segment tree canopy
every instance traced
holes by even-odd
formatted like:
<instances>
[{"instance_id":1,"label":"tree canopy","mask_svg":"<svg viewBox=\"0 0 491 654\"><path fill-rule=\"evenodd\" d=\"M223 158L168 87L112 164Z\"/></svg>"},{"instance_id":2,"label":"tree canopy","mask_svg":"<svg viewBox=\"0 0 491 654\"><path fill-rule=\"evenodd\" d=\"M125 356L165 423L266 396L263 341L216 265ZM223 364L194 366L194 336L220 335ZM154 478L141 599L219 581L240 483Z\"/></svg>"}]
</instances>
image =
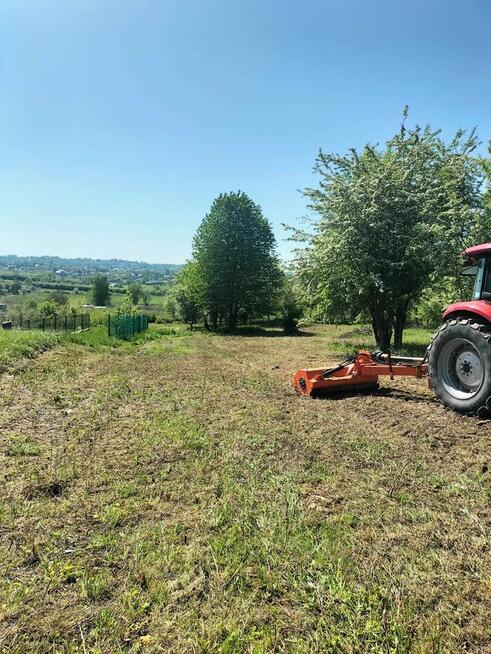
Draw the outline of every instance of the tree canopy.
<instances>
[{"instance_id":1,"label":"tree canopy","mask_svg":"<svg viewBox=\"0 0 491 654\"><path fill-rule=\"evenodd\" d=\"M110 302L110 294L108 280L105 275L96 275L94 279L92 290L92 301L94 305L99 306L109 306Z\"/></svg>"},{"instance_id":2,"label":"tree canopy","mask_svg":"<svg viewBox=\"0 0 491 654\"><path fill-rule=\"evenodd\" d=\"M211 327L224 326L232 330L236 328L240 315L249 317L265 315L273 306L282 282L282 277L275 251L275 239L270 225L259 207L243 192L219 194L198 229L193 242L193 260L181 278L181 286L187 289L187 299L192 298L194 304L203 314Z\"/></svg>"},{"instance_id":3,"label":"tree canopy","mask_svg":"<svg viewBox=\"0 0 491 654\"><path fill-rule=\"evenodd\" d=\"M359 314L370 316L377 344L383 349L389 348L393 334L395 347L400 348L409 310L426 287L446 276L458 277L459 255L465 245L479 241L489 226L482 211L481 170L473 152L476 146L476 134L459 131L448 145L438 132L428 127L407 129L403 121L400 131L382 147L366 145L360 153L353 149L345 155L319 153L315 168L320 178L319 186L304 191L315 214L314 232L308 239L307 246L298 254L297 269L308 299L318 317L335 321L352 320Z\"/></svg>"}]
</instances>

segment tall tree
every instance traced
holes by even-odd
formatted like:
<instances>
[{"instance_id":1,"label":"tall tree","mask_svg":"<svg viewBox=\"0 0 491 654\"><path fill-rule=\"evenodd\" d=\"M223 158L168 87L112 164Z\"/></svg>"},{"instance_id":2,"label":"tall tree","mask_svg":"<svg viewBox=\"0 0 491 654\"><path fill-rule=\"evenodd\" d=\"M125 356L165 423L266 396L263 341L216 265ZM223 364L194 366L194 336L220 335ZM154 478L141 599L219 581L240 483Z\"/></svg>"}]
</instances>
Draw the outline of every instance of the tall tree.
<instances>
[{"instance_id":1,"label":"tall tree","mask_svg":"<svg viewBox=\"0 0 491 654\"><path fill-rule=\"evenodd\" d=\"M394 334L394 347L400 348L409 310L438 269L440 275L455 265L457 254L476 231L474 227L480 216L480 177L476 159L471 155L477 143L475 135L459 132L449 144L444 143L438 132L427 127L407 129L403 122L399 132L381 148L368 145L360 153L353 149L346 155L319 153L315 169L321 178L319 186L305 191L312 209L316 212L315 231L306 249L300 253L297 262L300 275L311 301L324 316L335 320L339 316L352 318L361 313L369 314L377 344L384 350L388 348Z\"/></svg>"},{"instance_id":2,"label":"tall tree","mask_svg":"<svg viewBox=\"0 0 491 654\"><path fill-rule=\"evenodd\" d=\"M96 275L93 282L92 291L92 301L94 305L99 306L109 306L110 302L110 294L108 280L106 276L102 275Z\"/></svg>"},{"instance_id":3,"label":"tall tree","mask_svg":"<svg viewBox=\"0 0 491 654\"><path fill-rule=\"evenodd\" d=\"M282 278L275 252L275 239L270 225L259 207L244 192L220 194L213 203L209 213L204 218L195 236L193 246L193 259L200 282L200 301L214 329L221 323L232 330L236 328L240 312L245 312L250 316L264 315L271 309L282 282Z\"/></svg>"}]
</instances>

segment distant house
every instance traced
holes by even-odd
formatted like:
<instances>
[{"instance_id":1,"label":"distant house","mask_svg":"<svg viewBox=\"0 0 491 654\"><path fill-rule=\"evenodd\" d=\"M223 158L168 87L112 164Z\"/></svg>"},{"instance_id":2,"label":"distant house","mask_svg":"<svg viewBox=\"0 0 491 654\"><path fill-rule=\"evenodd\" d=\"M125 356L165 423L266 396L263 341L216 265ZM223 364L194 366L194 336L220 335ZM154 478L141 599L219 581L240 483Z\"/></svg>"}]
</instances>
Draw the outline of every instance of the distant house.
<instances>
[{"instance_id":1,"label":"distant house","mask_svg":"<svg viewBox=\"0 0 491 654\"><path fill-rule=\"evenodd\" d=\"M0 312L5 312L7 309L7 304L3 303L0 303Z\"/></svg>"},{"instance_id":2,"label":"distant house","mask_svg":"<svg viewBox=\"0 0 491 654\"><path fill-rule=\"evenodd\" d=\"M60 269L55 271L55 274L59 276L67 276L68 274L68 272L62 269Z\"/></svg>"}]
</instances>

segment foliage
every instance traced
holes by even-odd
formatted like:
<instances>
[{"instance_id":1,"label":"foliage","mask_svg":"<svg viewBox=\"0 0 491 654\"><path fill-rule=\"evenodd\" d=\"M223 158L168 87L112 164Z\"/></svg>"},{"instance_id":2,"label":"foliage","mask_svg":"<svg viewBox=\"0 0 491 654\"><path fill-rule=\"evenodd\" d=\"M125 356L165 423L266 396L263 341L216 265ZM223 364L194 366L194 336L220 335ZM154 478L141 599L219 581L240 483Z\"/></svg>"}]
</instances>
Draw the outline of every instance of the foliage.
<instances>
[{"instance_id":1,"label":"foliage","mask_svg":"<svg viewBox=\"0 0 491 654\"><path fill-rule=\"evenodd\" d=\"M201 308L203 304L203 285L199 274L198 265L194 262L189 262L177 276L176 291L176 301L180 316L183 321L189 324L192 330L193 325L197 323L201 317Z\"/></svg>"},{"instance_id":2,"label":"foliage","mask_svg":"<svg viewBox=\"0 0 491 654\"><path fill-rule=\"evenodd\" d=\"M249 317L265 315L272 309L277 294L281 286L281 274L275 254L275 241L271 227L259 207L244 192L220 194L213 203L209 213L204 218L194 238L193 255L194 273L199 281L199 293L196 299L215 330L221 324L232 330L237 326L240 313L246 312Z\"/></svg>"},{"instance_id":3,"label":"foliage","mask_svg":"<svg viewBox=\"0 0 491 654\"><path fill-rule=\"evenodd\" d=\"M165 306L166 310L168 314L172 320L175 320L177 315L177 306L175 297L172 295L170 295L167 300Z\"/></svg>"},{"instance_id":4,"label":"foliage","mask_svg":"<svg viewBox=\"0 0 491 654\"><path fill-rule=\"evenodd\" d=\"M59 290L55 290L49 294L49 300L60 307L68 305L69 298L68 294Z\"/></svg>"},{"instance_id":5,"label":"foliage","mask_svg":"<svg viewBox=\"0 0 491 654\"><path fill-rule=\"evenodd\" d=\"M117 307L116 311L117 315L136 315L137 311L132 302L132 297L129 292L124 298L120 305Z\"/></svg>"},{"instance_id":6,"label":"foliage","mask_svg":"<svg viewBox=\"0 0 491 654\"><path fill-rule=\"evenodd\" d=\"M474 278L468 276L460 277L449 276L445 276L435 280L431 285L424 289L418 302L412 312L413 321L416 326L423 325L435 328L442 322L442 313L447 306L452 303L461 300L467 300L471 297Z\"/></svg>"},{"instance_id":7,"label":"foliage","mask_svg":"<svg viewBox=\"0 0 491 654\"><path fill-rule=\"evenodd\" d=\"M148 291L144 290L142 290L141 293L141 298L143 303L145 307L148 307L150 303L150 294Z\"/></svg>"},{"instance_id":8,"label":"foliage","mask_svg":"<svg viewBox=\"0 0 491 654\"><path fill-rule=\"evenodd\" d=\"M110 302L110 294L108 280L106 276L100 274L95 276L92 289L92 301L95 306L109 306Z\"/></svg>"},{"instance_id":9,"label":"foliage","mask_svg":"<svg viewBox=\"0 0 491 654\"><path fill-rule=\"evenodd\" d=\"M18 295L20 291L22 286L20 281L16 280L7 286L10 293L14 295Z\"/></svg>"},{"instance_id":10,"label":"foliage","mask_svg":"<svg viewBox=\"0 0 491 654\"><path fill-rule=\"evenodd\" d=\"M48 300L38 306L40 316L44 318L48 318L53 317L58 315L59 311L59 306L53 302Z\"/></svg>"},{"instance_id":11,"label":"foliage","mask_svg":"<svg viewBox=\"0 0 491 654\"><path fill-rule=\"evenodd\" d=\"M142 289L140 284L136 283L133 283L129 285L128 290L128 294L130 297L132 304L137 305L142 295Z\"/></svg>"},{"instance_id":12,"label":"foliage","mask_svg":"<svg viewBox=\"0 0 491 654\"><path fill-rule=\"evenodd\" d=\"M298 253L297 268L311 305L317 315L334 321L349 320L364 312L369 313L378 347L388 349L393 332L395 348L400 348L409 312L425 288L445 275L458 279L459 255L464 245L479 241L487 225L480 210L480 187L482 179L477 161L472 155L476 142L475 135L458 132L449 145L430 127L407 129L403 122L399 132L381 148L368 145L360 153L353 149L345 155L319 153L315 168L321 179L318 187L306 189L305 193L318 217L315 222L315 230L306 248Z\"/></svg>"},{"instance_id":13,"label":"foliage","mask_svg":"<svg viewBox=\"0 0 491 654\"><path fill-rule=\"evenodd\" d=\"M285 279L281 295L280 304L280 308L282 324L285 332L291 334L297 332L298 322L304 313L303 303L299 289L290 278L285 277Z\"/></svg>"}]
</instances>

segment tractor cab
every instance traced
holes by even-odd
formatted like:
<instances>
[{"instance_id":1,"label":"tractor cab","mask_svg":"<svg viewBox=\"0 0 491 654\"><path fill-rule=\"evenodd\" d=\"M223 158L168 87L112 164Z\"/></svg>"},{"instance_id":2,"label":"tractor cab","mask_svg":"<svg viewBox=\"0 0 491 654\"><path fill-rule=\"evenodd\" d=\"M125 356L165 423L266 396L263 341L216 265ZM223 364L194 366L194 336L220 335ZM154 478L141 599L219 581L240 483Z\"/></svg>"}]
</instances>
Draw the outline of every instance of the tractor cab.
<instances>
[{"instance_id":1,"label":"tractor cab","mask_svg":"<svg viewBox=\"0 0 491 654\"><path fill-rule=\"evenodd\" d=\"M463 253L465 266L461 273L465 276L474 276L474 282L470 301L462 301L449 305L443 313L444 322L461 317L465 317L477 320L491 327L491 243L485 243L467 248Z\"/></svg>"},{"instance_id":2,"label":"tractor cab","mask_svg":"<svg viewBox=\"0 0 491 654\"><path fill-rule=\"evenodd\" d=\"M488 243L468 248L464 252L465 262L465 266L461 274L465 276L474 276L474 283L472 295L472 300L483 300L491 302L491 243Z\"/></svg>"}]
</instances>

